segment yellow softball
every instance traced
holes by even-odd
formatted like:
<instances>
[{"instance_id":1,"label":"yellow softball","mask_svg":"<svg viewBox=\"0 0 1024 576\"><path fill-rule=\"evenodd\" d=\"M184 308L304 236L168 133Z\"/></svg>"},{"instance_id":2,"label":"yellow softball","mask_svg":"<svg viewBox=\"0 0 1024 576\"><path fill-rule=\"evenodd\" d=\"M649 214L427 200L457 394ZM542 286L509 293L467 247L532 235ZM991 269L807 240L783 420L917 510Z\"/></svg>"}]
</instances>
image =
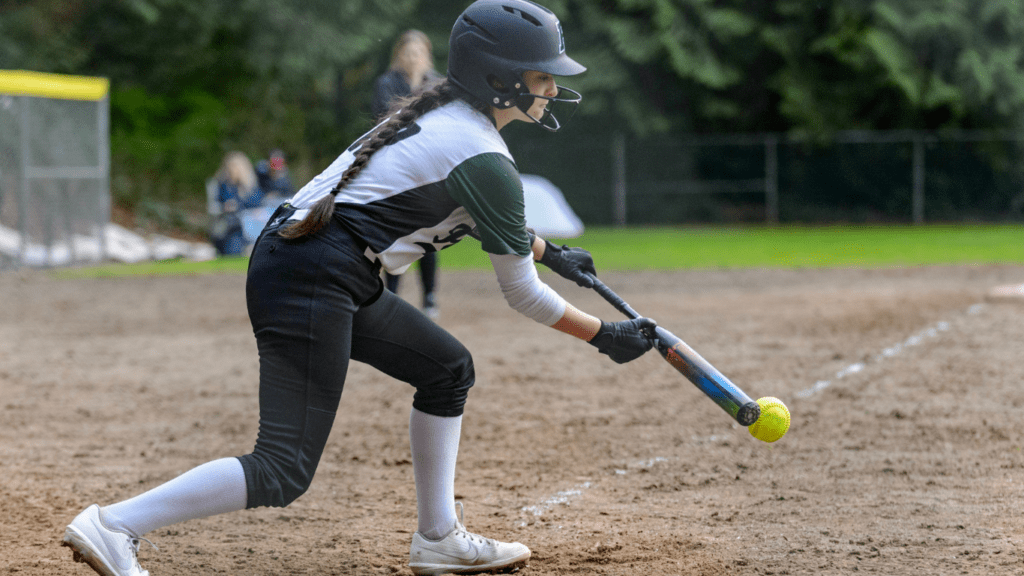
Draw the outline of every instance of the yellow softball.
<instances>
[{"instance_id":1,"label":"yellow softball","mask_svg":"<svg viewBox=\"0 0 1024 576\"><path fill-rule=\"evenodd\" d=\"M784 436L788 430L791 418L789 410L781 400L773 397L764 397L756 400L761 409L760 415L757 421L749 427L750 434L756 438L765 442L775 442Z\"/></svg>"}]
</instances>

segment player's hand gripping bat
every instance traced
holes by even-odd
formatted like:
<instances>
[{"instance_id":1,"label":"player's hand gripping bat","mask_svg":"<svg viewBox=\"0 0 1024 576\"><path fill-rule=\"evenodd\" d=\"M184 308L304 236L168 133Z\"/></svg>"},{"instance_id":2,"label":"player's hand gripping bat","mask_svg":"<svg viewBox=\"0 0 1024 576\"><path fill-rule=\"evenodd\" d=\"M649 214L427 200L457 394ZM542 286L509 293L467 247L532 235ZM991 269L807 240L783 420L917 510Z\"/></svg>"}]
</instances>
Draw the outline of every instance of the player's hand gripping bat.
<instances>
[{"instance_id":1,"label":"player's hand gripping bat","mask_svg":"<svg viewBox=\"0 0 1024 576\"><path fill-rule=\"evenodd\" d=\"M663 358L731 416L741 425L750 426L758 420L761 412L760 406L682 340L659 325L649 337ZM591 275L594 281L593 289L617 309L632 320L641 317L633 308L602 282Z\"/></svg>"}]
</instances>

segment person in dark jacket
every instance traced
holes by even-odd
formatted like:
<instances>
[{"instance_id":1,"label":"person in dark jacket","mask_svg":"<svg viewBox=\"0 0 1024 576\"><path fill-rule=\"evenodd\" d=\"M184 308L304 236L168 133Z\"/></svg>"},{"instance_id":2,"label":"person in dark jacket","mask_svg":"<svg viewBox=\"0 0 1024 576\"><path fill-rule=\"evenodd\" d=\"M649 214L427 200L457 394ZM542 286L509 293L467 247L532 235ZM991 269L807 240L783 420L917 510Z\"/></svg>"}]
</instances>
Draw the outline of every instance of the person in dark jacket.
<instances>
[{"instance_id":1,"label":"person in dark jacket","mask_svg":"<svg viewBox=\"0 0 1024 576\"><path fill-rule=\"evenodd\" d=\"M267 159L259 161L256 166L256 171L260 187L264 191L267 201L273 201L277 203L292 195L294 190L284 153L280 148L271 151Z\"/></svg>"},{"instance_id":2,"label":"person in dark jacket","mask_svg":"<svg viewBox=\"0 0 1024 576\"><path fill-rule=\"evenodd\" d=\"M372 111L377 120L382 119L394 105L402 99L418 94L441 79L440 75L435 71L432 56L432 46L428 37L421 31L412 29L404 32L394 44L389 68L387 72L378 77L375 83ZM439 311L435 294L437 275L437 252L431 252L422 257L418 263L423 294L422 303L424 313L431 319L438 319ZM385 273L387 290L397 293L401 276Z\"/></svg>"}]
</instances>

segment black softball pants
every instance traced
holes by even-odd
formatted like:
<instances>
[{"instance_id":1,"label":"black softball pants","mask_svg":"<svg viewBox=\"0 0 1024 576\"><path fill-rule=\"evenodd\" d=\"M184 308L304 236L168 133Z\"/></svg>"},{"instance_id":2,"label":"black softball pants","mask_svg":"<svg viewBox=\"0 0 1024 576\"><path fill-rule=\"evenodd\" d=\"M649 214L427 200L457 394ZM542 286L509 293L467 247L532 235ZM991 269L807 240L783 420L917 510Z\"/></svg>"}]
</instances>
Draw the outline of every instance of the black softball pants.
<instances>
[{"instance_id":1,"label":"black softball pants","mask_svg":"<svg viewBox=\"0 0 1024 576\"><path fill-rule=\"evenodd\" d=\"M336 221L310 237L290 241L277 235L274 217L252 251L246 287L247 308L256 338L260 362L260 418L258 438L253 452L240 458L245 473L248 491L247 508L288 505L308 489L333 424L350 360L361 361L416 388L412 406L422 412L448 418L461 415L474 377L473 360L463 344L404 300L382 288L378 269L363 256L363 248Z\"/></svg>"}]
</instances>

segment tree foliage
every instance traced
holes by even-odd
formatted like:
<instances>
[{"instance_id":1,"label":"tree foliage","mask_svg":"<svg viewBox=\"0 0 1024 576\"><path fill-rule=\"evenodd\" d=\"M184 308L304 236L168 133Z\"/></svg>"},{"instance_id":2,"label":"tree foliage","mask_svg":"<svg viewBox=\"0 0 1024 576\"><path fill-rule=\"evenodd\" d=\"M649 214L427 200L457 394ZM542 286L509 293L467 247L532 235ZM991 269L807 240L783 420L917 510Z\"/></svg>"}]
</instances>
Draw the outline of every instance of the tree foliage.
<instances>
[{"instance_id":1,"label":"tree foliage","mask_svg":"<svg viewBox=\"0 0 1024 576\"><path fill-rule=\"evenodd\" d=\"M336 110L335 80L338 69L365 69L364 76L378 72L367 67L385 39L396 35L400 21L416 6L414 0L283 1L259 0L93 0L89 1L27 0L0 8L0 65L4 67L110 77L114 191L119 201L131 203L148 196L169 200L202 197L204 179L214 173L224 152L240 148L255 159L278 147L287 150L298 168L319 163L357 132L367 115L349 114L339 126Z\"/></svg>"},{"instance_id":2,"label":"tree foliage","mask_svg":"<svg viewBox=\"0 0 1024 576\"><path fill-rule=\"evenodd\" d=\"M580 113L589 131L624 131L639 135L677 132L793 131L819 135L850 128L1018 127L1024 111L1024 5L1016 0L789 0L754 2L742 0L551 0L543 3L561 17L569 51L589 72L563 81L586 95ZM238 148L257 158L276 146L287 150L301 177L320 170L349 141L370 126L369 105L373 78L385 69L392 41L405 28L420 28L433 39L436 60L443 71L450 27L468 0L203 0L8 0L0 6L0 67L110 77L115 188L118 199L202 197L202 181L215 170L224 152Z\"/></svg>"},{"instance_id":3,"label":"tree foliage","mask_svg":"<svg viewBox=\"0 0 1024 576\"><path fill-rule=\"evenodd\" d=\"M815 10L807 10L807 1L785 0L774 3L774 14L761 32L767 48L782 59L783 64L773 73L770 88L779 95L778 110L787 128L815 133L854 128L904 128L927 129L958 127L994 128L1021 124L1024 56L1019 42L1024 6L1014 0L834 0L817 2Z\"/></svg>"}]
</instances>

